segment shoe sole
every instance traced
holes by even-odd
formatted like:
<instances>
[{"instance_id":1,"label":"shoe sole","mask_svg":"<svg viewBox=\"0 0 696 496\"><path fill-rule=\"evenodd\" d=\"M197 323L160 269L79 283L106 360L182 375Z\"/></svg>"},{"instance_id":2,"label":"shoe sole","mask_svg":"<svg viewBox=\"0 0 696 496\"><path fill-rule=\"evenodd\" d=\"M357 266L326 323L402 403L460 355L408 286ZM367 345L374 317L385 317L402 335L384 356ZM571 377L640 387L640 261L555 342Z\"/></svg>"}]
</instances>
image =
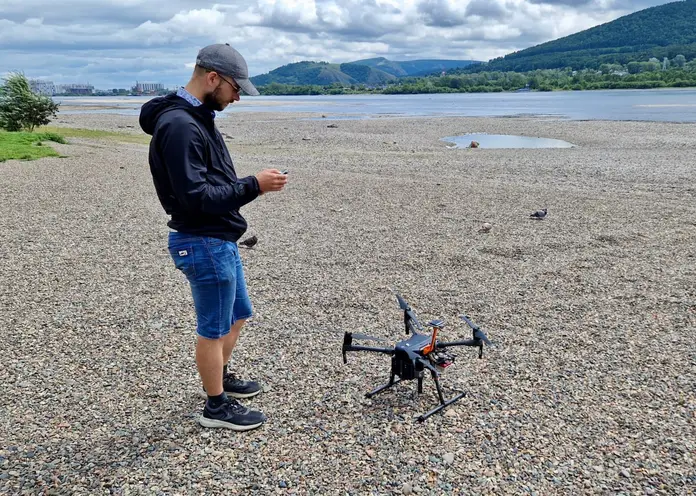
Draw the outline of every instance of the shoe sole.
<instances>
[{"instance_id":1,"label":"shoe sole","mask_svg":"<svg viewBox=\"0 0 696 496\"><path fill-rule=\"evenodd\" d=\"M237 399L244 399L253 397L261 393L261 390L260 390L250 393L242 393L226 392L227 395Z\"/></svg>"},{"instance_id":2,"label":"shoe sole","mask_svg":"<svg viewBox=\"0 0 696 496\"><path fill-rule=\"evenodd\" d=\"M225 391L226 394L230 397L232 397L238 399L245 399L250 398L256 396L262 392L261 388L260 390L256 391L257 392L243 394L241 393L236 393ZM202 390L200 394L201 398L207 399L207 395L205 391L206 390Z\"/></svg>"},{"instance_id":3,"label":"shoe sole","mask_svg":"<svg viewBox=\"0 0 696 496\"><path fill-rule=\"evenodd\" d=\"M219 420L207 418L201 415L199 418L199 422L201 426L209 428L223 428L232 430L237 431L246 431L254 429L260 427L265 422L260 422L255 424L245 425L239 425Z\"/></svg>"}]
</instances>

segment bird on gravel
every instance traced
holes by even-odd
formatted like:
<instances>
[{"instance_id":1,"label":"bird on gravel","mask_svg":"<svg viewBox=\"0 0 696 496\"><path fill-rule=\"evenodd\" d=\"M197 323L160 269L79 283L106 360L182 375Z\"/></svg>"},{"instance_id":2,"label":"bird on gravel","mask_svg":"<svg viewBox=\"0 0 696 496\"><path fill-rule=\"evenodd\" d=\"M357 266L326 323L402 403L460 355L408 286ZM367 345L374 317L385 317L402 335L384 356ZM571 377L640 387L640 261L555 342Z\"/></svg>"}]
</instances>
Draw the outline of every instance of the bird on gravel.
<instances>
[{"instance_id":1,"label":"bird on gravel","mask_svg":"<svg viewBox=\"0 0 696 496\"><path fill-rule=\"evenodd\" d=\"M540 220L544 219L547 215L547 209L545 208L541 210L538 210L530 215L530 218L537 219L535 220Z\"/></svg>"},{"instance_id":2,"label":"bird on gravel","mask_svg":"<svg viewBox=\"0 0 696 496\"><path fill-rule=\"evenodd\" d=\"M257 236L254 235L244 240L239 242L239 246L240 245L250 249L251 248L257 244L258 240Z\"/></svg>"}]
</instances>

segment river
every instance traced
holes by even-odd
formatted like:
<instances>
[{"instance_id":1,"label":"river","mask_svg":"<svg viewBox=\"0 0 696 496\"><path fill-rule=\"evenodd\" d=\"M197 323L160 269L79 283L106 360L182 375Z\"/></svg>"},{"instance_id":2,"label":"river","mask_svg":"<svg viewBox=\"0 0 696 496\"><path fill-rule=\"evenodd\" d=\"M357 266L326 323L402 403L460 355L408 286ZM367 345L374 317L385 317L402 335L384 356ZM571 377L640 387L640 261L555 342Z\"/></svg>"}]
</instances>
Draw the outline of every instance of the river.
<instances>
[{"instance_id":1,"label":"river","mask_svg":"<svg viewBox=\"0 0 696 496\"><path fill-rule=\"evenodd\" d=\"M221 117L225 117L234 112L307 112L325 115L327 119L352 119L425 116L481 116L485 117L520 116L543 116L554 119L583 120L599 120L696 122L696 89L656 89L652 90L624 90L494 93L423 94L415 95L347 95L325 96L274 96L242 97L242 101L228 107ZM153 97L53 97L65 107L64 113L108 113L136 115L141 105Z\"/></svg>"}]
</instances>

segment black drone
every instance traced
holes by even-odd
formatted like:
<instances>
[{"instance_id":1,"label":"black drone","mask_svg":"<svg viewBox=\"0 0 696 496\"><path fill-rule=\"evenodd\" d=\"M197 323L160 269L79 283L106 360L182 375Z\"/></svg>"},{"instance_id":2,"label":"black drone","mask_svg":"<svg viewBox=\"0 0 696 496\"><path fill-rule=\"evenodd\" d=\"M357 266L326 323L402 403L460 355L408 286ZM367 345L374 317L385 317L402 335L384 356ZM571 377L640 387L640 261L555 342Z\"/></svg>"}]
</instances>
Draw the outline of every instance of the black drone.
<instances>
[{"instance_id":1,"label":"black drone","mask_svg":"<svg viewBox=\"0 0 696 496\"><path fill-rule=\"evenodd\" d=\"M413 333L410 337L397 343L393 348L381 348L353 345L353 339L363 340L384 341L380 338L349 332L345 333L342 347L343 361L347 363L346 352L351 351L367 351L392 355L390 379L388 383L366 394L368 399L404 380L418 379L418 393L422 393L425 370L429 370L435 383L440 404L431 410L419 416L417 420L421 422L462 398L466 394L462 392L445 402L439 379L441 372L454 362L455 356L445 349L454 346L479 347L479 359L483 354L483 345L492 345L482 330L465 315L460 316L473 330L473 339L449 342L440 342L437 338L438 333L445 325L442 320L432 320L426 325L432 329L432 335L419 333L423 328L410 306L400 295L396 294L399 305L404 313L405 334Z\"/></svg>"}]
</instances>

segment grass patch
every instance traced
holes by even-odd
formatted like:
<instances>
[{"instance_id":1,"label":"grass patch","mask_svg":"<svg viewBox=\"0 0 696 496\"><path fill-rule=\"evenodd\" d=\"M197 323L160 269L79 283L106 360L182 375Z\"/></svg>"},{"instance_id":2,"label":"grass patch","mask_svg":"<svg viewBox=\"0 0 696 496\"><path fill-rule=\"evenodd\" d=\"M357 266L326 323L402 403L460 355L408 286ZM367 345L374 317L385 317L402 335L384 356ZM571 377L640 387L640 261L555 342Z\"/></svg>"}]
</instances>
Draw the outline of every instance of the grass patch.
<instances>
[{"instance_id":1,"label":"grass patch","mask_svg":"<svg viewBox=\"0 0 696 496\"><path fill-rule=\"evenodd\" d=\"M0 131L0 163L10 159L27 160L34 160L45 157L56 157L60 156L56 151L49 147L44 145L43 141L51 141L59 143L66 143L65 139L60 135L52 132L28 133L30 132L8 132Z\"/></svg>"},{"instance_id":2,"label":"grass patch","mask_svg":"<svg viewBox=\"0 0 696 496\"><path fill-rule=\"evenodd\" d=\"M89 129L47 126L38 128L37 132L47 132L54 133L67 138L103 139L129 143L149 144L151 136L143 134L133 134L118 132Z\"/></svg>"}]
</instances>

